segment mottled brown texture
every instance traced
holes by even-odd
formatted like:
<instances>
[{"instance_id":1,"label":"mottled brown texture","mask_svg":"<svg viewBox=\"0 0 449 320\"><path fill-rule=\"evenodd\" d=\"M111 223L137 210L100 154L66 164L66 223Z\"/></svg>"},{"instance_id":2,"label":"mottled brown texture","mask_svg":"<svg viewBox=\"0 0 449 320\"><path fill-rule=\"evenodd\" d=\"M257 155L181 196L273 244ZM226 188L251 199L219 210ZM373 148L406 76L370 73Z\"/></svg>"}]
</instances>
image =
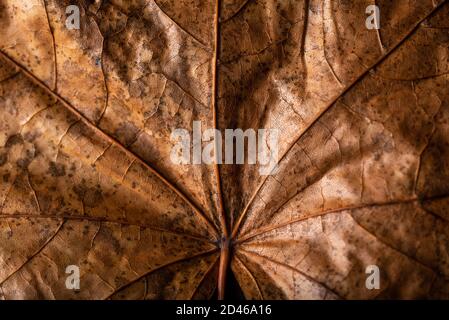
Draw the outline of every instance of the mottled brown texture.
<instances>
[{"instance_id":1,"label":"mottled brown texture","mask_svg":"<svg viewBox=\"0 0 449 320\"><path fill-rule=\"evenodd\" d=\"M449 2L442 0L380 0L381 30L367 30L365 8L375 1L271 0L116 0L104 1L82 0L0 0L0 299L208 299L217 291L222 299L232 271L247 299L392 299L449 298ZM180 127L192 131L193 120L202 121L202 128L281 129L279 171L270 176L259 176L258 165L177 165L170 162L171 132ZM77 4L81 9L81 30L69 30L65 27L66 5ZM376 263L381 271L381 290L365 289L365 267ZM65 267L78 264L81 272L81 290L67 290Z\"/></svg>"}]
</instances>

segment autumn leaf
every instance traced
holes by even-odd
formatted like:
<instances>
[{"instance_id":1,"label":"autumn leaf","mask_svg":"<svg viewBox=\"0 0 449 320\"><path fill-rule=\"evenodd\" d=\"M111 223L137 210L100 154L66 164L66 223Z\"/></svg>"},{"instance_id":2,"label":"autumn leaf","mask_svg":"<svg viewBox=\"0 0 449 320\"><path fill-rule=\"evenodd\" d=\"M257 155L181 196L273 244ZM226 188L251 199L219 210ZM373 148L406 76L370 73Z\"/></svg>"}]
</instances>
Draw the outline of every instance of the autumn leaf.
<instances>
[{"instance_id":1,"label":"autumn leaf","mask_svg":"<svg viewBox=\"0 0 449 320\"><path fill-rule=\"evenodd\" d=\"M351 1L277 0L134 0L130 1L0 0L0 241L0 297L6 299L188 299L224 298L234 277L246 299L384 299L449 298L449 12L448 0ZM201 121L202 129L253 129L274 128L280 130L278 168L269 175L260 175L259 164L174 164L170 159L173 131L181 127L192 133L194 121ZM366 7L375 4L380 8L380 30L366 28ZM80 290L66 288L66 267L74 265L80 268ZM380 289L368 290L366 267L375 265L380 269ZM67 6L80 8L80 29L67 28Z\"/></svg>"}]
</instances>

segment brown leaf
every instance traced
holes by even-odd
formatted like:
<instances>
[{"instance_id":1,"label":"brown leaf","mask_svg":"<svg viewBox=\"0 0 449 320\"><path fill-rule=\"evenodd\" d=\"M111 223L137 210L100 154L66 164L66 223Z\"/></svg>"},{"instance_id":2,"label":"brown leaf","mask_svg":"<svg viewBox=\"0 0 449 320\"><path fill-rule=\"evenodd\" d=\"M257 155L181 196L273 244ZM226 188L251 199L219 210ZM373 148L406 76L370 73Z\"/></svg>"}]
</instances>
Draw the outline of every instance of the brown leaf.
<instances>
[{"instance_id":1,"label":"brown leaf","mask_svg":"<svg viewBox=\"0 0 449 320\"><path fill-rule=\"evenodd\" d=\"M444 0L376 1L381 13L381 30L367 30L365 9L374 1L260 0L186 1L164 0L103 1L83 0L0 0L0 249L0 298L8 299L187 299L222 298L234 275L246 299L300 299L449 298L449 90L449 2ZM169 136L178 127L193 131L193 121L201 121L202 129L280 129L279 169L271 175L259 175L259 165L175 164L169 158L174 143ZM65 285L67 265L80 266L81 289L69 290ZM66 28L66 7L75 3L81 10L80 30ZM365 285L368 265L379 266L381 290L368 290Z\"/></svg>"}]
</instances>

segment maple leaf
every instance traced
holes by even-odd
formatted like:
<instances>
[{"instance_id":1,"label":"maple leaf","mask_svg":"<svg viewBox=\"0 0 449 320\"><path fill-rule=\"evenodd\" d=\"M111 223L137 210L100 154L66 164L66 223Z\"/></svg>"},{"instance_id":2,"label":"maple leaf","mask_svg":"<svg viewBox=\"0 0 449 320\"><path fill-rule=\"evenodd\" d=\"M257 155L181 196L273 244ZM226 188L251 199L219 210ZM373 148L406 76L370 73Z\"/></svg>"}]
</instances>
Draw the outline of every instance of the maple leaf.
<instances>
[{"instance_id":1,"label":"maple leaf","mask_svg":"<svg viewBox=\"0 0 449 320\"><path fill-rule=\"evenodd\" d=\"M449 293L448 197L449 193L449 5L447 0L375 1L381 15L379 31L365 28L366 10L374 1L262 0L191 1L177 0L90 1L44 0L0 0L0 256L0 298L8 299L186 299L223 298L233 276L247 299L302 299L447 298ZM169 137L174 130L185 127L191 133L193 121L201 121L204 129L247 129L276 128L280 130L278 169L272 175L262 176L257 165L178 165L169 160L174 143ZM380 290L368 290L365 284L367 267L375 265L380 269ZM80 290L69 290L66 285L67 266L80 266ZM80 8L80 29L66 27L67 6Z\"/></svg>"}]
</instances>

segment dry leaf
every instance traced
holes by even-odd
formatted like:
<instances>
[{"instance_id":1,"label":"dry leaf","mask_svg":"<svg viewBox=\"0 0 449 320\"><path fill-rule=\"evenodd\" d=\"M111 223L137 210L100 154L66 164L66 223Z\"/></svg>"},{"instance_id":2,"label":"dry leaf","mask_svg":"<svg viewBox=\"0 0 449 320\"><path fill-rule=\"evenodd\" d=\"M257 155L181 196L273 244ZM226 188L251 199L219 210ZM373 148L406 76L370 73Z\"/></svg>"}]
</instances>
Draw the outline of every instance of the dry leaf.
<instances>
[{"instance_id":1,"label":"dry leaf","mask_svg":"<svg viewBox=\"0 0 449 320\"><path fill-rule=\"evenodd\" d=\"M377 0L381 15L381 30L367 30L365 9L374 1L262 0L134 0L130 1L0 0L0 297L6 299L172 299L211 298L215 291L221 299L233 273L246 299L300 299L449 298L449 76L449 2L442 0ZM274 175L260 176L257 165L177 165L170 162L171 134L177 127L192 130L192 121L201 121L203 128L277 128L283 132L279 141L279 169ZM372 264L380 267L380 290L367 290L365 269ZM81 9L80 30L66 28L66 7L75 4ZM66 267L71 265L80 266L80 290L66 288Z\"/></svg>"}]
</instances>

